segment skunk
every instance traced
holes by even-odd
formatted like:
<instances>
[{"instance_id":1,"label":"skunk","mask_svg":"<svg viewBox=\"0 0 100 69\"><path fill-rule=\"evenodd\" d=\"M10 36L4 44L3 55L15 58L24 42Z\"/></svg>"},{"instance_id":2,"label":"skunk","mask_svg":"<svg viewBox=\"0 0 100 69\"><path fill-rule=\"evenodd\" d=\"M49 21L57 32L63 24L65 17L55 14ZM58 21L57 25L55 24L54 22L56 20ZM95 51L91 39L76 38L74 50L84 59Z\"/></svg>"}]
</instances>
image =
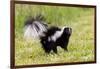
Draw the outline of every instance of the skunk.
<instances>
[{"instance_id":1,"label":"skunk","mask_svg":"<svg viewBox=\"0 0 100 69\"><path fill-rule=\"evenodd\" d=\"M45 36L41 37L41 42L42 46L46 53L50 53L50 52L52 49L54 53L57 53L57 46L59 46L65 50L66 51L68 51L67 47L69 42L69 39L71 35L72 31L72 29L68 27L65 27L61 29L57 27L52 27L49 29L48 30L45 34Z\"/></svg>"},{"instance_id":2,"label":"skunk","mask_svg":"<svg viewBox=\"0 0 100 69\"><path fill-rule=\"evenodd\" d=\"M49 27L48 26L45 21L43 16L39 15L35 17L33 17L29 19L25 22L25 26L24 37L27 38L34 38L32 39L36 38L37 39L38 38L39 39L42 46L42 47L46 53L50 53L52 51L55 53L57 53L57 46L59 46L66 51L68 51L67 47L69 42L69 38L70 38L72 32L72 28L68 27L66 27L60 28L55 26Z\"/></svg>"}]
</instances>

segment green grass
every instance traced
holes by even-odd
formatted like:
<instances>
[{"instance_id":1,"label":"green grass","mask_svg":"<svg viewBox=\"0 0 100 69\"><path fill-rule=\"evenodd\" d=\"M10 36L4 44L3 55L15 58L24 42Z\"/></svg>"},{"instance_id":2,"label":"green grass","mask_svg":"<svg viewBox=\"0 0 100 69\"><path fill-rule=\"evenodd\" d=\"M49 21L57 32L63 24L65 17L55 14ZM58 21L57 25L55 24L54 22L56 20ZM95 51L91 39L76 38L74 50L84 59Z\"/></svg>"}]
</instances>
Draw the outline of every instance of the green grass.
<instances>
[{"instance_id":1,"label":"green grass","mask_svg":"<svg viewBox=\"0 0 100 69\"><path fill-rule=\"evenodd\" d=\"M56 63L60 63L81 62L94 61L94 9L92 8L87 8L69 7L62 7L50 6L46 6L40 5L42 6L32 5L24 5L16 4L15 7L15 40L15 64L18 65L42 64ZM72 33L68 47L68 52L66 52L62 49L59 46L58 49L58 53L59 55L52 53L48 55L47 55L41 47L41 45L38 40L30 40L26 41L23 37L23 33L24 25L25 20L30 16L34 16L39 13L43 14L46 18L46 22L47 22L49 26L53 26L52 25L61 27L66 26L71 27L72 29Z\"/></svg>"}]
</instances>

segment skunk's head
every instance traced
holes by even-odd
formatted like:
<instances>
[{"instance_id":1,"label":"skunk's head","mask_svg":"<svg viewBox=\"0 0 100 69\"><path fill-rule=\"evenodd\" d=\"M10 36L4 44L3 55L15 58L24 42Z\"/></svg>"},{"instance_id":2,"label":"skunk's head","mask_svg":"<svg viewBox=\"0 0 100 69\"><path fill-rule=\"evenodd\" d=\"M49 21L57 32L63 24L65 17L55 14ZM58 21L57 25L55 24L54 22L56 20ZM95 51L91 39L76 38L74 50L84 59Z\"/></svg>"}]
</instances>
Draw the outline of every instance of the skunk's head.
<instances>
[{"instance_id":1,"label":"skunk's head","mask_svg":"<svg viewBox=\"0 0 100 69\"><path fill-rule=\"evenodd\" d=\"M72 33L72 28L68 27L65 27L63 30L63 34L67 35L65 36L70 36Z\"/></svg>"},{"instance_id":2,"label":"skunk's head","mask_svg":"<svg viewBox=\"0 0 100 69\"><path fill-rule=\"evenodd\" d=\"M30 17L30 18L26 20L25 24L24 35L25 38L41 38L39 37L44 36L43 32L47 31L48 26L47 25L44 20L44 17L42 15L38 15L34 17Z\"/></svg>"}]
</instances>

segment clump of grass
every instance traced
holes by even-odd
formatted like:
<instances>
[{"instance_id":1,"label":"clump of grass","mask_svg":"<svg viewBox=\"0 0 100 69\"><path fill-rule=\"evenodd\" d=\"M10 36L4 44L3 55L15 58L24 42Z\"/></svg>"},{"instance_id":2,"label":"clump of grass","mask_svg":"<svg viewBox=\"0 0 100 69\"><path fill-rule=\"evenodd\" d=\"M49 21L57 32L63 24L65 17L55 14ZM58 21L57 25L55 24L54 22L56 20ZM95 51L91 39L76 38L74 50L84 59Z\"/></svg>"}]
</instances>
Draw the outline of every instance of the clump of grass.
<instances>
[{"instance_id":1,"label":"clump of grass","mask_svg":"<svg viewBox=\"0 0 100 69\"><path fill-rule=\"evenodd\" d=\"M15 64L18 65L38 64L42 64L57 63L80 62L90 61L94 61L94 9L90 8L86 8L68 7L64 7L50 6L46 6L40 5L42 6L36 5L32 5L16 4L15 7L16 12L15 13ZM59 55L52 53L51 53L47 55L43 50L41 47L41 43L40 45L39 40L30 40L26 41L23 37L23 35L24 23L29 16L34 16L40 13L43 14L46 19L47 24L50 26L52 25L61 27L64 26L68 26L72 28L72 34L69 43L68 48L68 52L66 52L58 46L58 53Z\"/></svg>"}]
</instances>

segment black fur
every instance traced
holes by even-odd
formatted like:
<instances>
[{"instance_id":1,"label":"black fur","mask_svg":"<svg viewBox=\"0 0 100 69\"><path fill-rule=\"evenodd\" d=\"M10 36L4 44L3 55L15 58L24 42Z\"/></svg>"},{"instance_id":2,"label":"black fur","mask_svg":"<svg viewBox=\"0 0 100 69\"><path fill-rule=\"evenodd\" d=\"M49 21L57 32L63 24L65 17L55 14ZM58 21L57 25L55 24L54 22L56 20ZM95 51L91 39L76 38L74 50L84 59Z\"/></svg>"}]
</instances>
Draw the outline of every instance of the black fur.
<instances>
[{"instance_id":1,"label":"black fur","mask_svg":"<svg viewBox=\"0 0 100 69\"><path fill-rule=\"evenodd\" d=\"M52 49L54 53L57 53L57 46L59 46L65 50L67 51L67 48L69 41L70 36L72 32L72 29L71 28L64 28L62 35L55 41L51 40L48 40L48 38L54 35L56 31L61 31L61 29L57 27L52 27L49 29L48 30L45 34L47 35L43 37L41 37L41 42L42 46L46 53L50 53ZM69 30L70 29L70 32Z\"/></svg>"}]
</instances>

